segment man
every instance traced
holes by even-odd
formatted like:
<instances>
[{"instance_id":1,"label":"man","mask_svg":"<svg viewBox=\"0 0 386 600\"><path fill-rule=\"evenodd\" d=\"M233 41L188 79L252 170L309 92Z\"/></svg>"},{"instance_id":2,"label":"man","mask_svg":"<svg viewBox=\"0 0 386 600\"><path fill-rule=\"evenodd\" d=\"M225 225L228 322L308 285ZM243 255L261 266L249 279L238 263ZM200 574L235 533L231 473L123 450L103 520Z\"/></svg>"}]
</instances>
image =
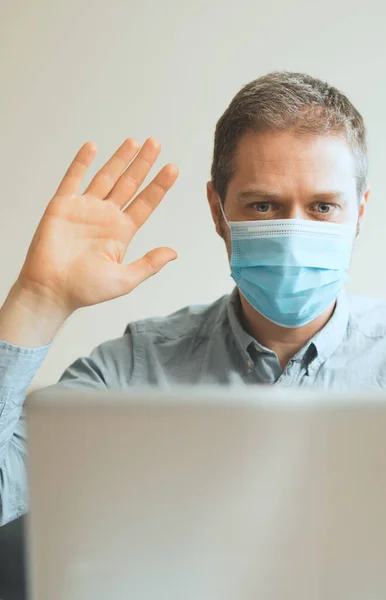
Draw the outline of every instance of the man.
<instances>
[{"instance_id":1,"label":"man","mask_svg":"<svg viewBox=\"0 0 386 600\"><path fill-rule=\"evenodd\" d=\"M231 297L226 296L207 307L188 307L164 319L153 319L129 324L123 337L98 346L89 357L78 359L66 370L56 387L127 388L134 384L172 385L178 383L267 384L309 386L335 390L386 387L386 309L382 303L347 298L342 291L355 237L360 230L368 199L366 134L362 117L342 93L318 80L300 73L272 73L241 88L216 126L211 180L206 189L217 233L224 239L236 287ZM122 264L128 244L176 180L178 172L174 165L166 165L143 191L132 200L160 152L159 143L149 138L140 150L137 141L128 139L94 178L82 196L78 196L82 180L95 154L95 146L89 142L80 149L44 214L32 242L23 267L0 313L0 465L1 523L8 521L26 511L25 436L21 412L26 390L64 321L77 309L124 295L177 257L171 248L157 248L130 265Z\"/></svg>"}]
</instances>

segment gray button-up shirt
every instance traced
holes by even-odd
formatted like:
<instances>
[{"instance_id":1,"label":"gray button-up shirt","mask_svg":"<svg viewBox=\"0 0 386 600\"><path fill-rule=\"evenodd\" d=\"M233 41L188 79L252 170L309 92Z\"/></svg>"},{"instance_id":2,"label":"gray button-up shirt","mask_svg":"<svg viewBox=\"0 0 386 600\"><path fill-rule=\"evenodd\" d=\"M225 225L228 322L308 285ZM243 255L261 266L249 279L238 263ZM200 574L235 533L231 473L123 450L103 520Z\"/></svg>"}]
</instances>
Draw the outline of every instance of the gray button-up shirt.
<instances>
[{"instance_id":1,"label":"gray button-up shirt","mask_svg":"<svg viewBox=\"0 0 386 600\"><path fill-rule=\"evenodd\" d=\"M208 306L193 306L185 308L165 318L156 318L130 323L122 337L101 344L87 357L79 358L65 371L60 380L53 388L85 387L130 389L133 385L154 384L158 386L167 387L177 384L216 384L237 385L272 384L283 387L308 386L337 391L386 388L386 304L376 300L340 295L333 315L325 327L296 354L283 372L275 353L262 346L243 329L240 318L240 301L236 288L231 296L225 296ZM24 513L27 506L27 490L25 468L26 441L22 408L26 391L50 346L34 349L19 347L0 341L0 525Z\"/></svg>"}]
</instances>

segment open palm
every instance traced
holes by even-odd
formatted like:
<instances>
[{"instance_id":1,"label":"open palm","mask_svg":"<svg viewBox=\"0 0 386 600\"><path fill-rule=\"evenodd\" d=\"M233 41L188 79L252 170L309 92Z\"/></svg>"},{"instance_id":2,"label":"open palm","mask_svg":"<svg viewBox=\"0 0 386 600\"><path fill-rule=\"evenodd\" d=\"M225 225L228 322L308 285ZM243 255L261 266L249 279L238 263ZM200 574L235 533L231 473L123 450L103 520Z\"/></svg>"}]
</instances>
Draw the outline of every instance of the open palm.
<instances>
[{"instance_id":1,"label":"open palm","mask_svg":"<svg viewBox=\"0 0 386 600\"><path fill-rule=\"evenodd\" d=\"M19 278L23 286L48 297L67 309L72 311L80 307L95 304L127 294L146 279L154 274L177 256L174 250L167 248L153 249L140 259L130 264L122 264L130 241L177 179L178 171L174 165L166 165L140 194L133 198L159 155L160 145L156 140L149 138L138 153L139 144L129 137L96 175L82 195L78 195L83 178L96 153L96 146L88 142L81 148L66 173L55 195L49 204L34 236Z\"/></svg>"}]
</instances>

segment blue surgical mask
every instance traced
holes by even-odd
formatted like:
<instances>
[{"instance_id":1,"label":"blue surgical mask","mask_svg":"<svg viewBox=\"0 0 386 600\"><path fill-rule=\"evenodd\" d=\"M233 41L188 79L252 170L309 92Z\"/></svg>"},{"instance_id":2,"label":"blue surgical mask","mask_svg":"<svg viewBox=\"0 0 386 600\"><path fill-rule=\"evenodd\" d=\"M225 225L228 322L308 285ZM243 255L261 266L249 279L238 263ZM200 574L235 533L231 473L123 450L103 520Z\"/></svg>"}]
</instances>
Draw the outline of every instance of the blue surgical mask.
<instances>
[{"instance_id":1,"label":"blue surgical mask","mask_svg":"<svg viewBox=\"0 0 386 600\"><path fill-rule=\"evenodd\" d=\"M241 293L256 310L269 320L283 327L294 328L302 326L310 322L322 313L333 303L342 287L349 279L347 272L350 262L355 233L353 228L339 224L298 219L265 220L236 222L228 222L220 202L224 218L230 229L232 250L230 264L232 277Z\"/></svg>"}]
</instances>

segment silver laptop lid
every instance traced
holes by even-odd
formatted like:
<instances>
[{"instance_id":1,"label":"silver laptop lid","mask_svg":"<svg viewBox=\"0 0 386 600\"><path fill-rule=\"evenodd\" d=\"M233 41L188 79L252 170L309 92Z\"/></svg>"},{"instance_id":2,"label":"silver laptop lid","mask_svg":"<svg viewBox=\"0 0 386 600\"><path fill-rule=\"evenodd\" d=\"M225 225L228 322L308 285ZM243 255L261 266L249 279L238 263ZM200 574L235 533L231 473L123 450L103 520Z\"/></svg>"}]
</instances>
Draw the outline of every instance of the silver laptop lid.
<instances>
[{"instance_id":1,"label":"silver laptop lid","mask_svg":"<svg viewBox=\"0 0 386 600\"><path fill-rule=\"evenodd\" d=\"M131 389L124 393L63 391L52 396L52 391L32 394L28 408L29 436L30 519L29 547L32 600L135 600L322 600L369 600L386 597L386 396L358 394L355 398L305 391L255 387L241 390L192 388L160 392L154 389Z\"/></svg>"}]
</instances>

